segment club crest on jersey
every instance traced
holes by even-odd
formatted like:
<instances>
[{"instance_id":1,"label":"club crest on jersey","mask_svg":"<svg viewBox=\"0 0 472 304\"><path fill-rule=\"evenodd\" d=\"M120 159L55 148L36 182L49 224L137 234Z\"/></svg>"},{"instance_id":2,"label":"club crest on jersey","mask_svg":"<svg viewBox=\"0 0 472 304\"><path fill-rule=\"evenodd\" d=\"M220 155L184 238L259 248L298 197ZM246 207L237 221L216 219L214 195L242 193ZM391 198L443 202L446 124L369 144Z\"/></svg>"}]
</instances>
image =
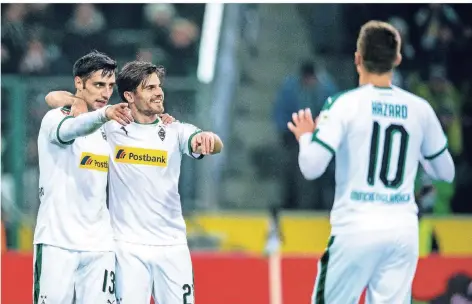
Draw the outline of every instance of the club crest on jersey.
<instances>
[{"instance_id":1,"label":"club crest on jersey","mask_svg":"<svg viewBox=\"0 0 472 304\"><path fill-rule=\"evenodd\" d=\"M83 152L80 159L81 159L79 166L79 168L84 169L96 170L104 172L108 172L108 161L109 157L107 156L102 155L98 155L86 152Z\"/></svg>"},{"instance_id":2,"label":"club crest on jersey","mask_svg":"<svg viewBox=\"0 0 472 304\"><path fill-rule=\"evenodd\" d=\"M132 164L154 166L163 167L167 167L168 152L163 150L147 149L131 147L121 146L117 146L115 149L115 162L120 163Z\"/></svg>"},{"instance_id":3,"label":"club crest on jersey","mask_svg":"<svg viewBox=\"0 0 472 304\"><path fill-rule=\"evenodd\" d=\"M158 134L161 140L164 141L166 135L166 131L164 127L162 126L160 126L160 128L158 132Z\"/></svg>"}]
</instances>

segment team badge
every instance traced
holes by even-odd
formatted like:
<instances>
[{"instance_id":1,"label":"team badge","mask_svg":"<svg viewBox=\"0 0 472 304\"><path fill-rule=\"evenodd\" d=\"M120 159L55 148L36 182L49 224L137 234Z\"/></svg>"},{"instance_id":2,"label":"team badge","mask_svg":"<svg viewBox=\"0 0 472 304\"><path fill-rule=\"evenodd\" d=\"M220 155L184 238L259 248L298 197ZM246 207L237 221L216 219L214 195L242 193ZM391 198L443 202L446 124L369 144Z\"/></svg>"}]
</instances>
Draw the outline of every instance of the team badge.
<instances>
[{"instance_id":1,"label":"team badge","mask_svg":"<svg viewBox=\"0 0 472 304\"><path fill-rule=\"evenodd\" d=\"M164 141L166 134L166 132L164 127L160 126L160 130L159 128L158 134L161 140Z\"/></svg>"}]
</instances>

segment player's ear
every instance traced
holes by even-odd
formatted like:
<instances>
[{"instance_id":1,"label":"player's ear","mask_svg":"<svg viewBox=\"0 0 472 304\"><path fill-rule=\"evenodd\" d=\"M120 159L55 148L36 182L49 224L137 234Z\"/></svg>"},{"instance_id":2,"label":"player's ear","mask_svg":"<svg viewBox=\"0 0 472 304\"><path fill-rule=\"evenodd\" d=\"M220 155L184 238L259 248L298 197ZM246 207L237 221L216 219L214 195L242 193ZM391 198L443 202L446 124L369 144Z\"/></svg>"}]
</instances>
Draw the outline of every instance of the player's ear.
<instances>
[{"instance_id":1,"label":"player's ear","mask_svg":"<svg viewBox=\"0 0 472 304\"><path fill-rule=\"evenodd\" d=\"M134 103L134 97L132 93L128 91L125 91L124 94L124 96L127 102L130 103Z\"/></svg>"},{"instance_id":2,"label":"player's ear","mask_svg":"<svg viewBox=\"0 0 472 304\"><path fill-rule=\"evenodd\" d=\"M394 67L395 67L399 66L402 60L402 56L399 52L397 55L397 57L394 63Z\"/></svg>"},{"instance_id":3,"label":"player's ear","mask_svg":"<svg viewBox=\"0 0 472 304\"><path fill-rule=\"evenodd\" d=\"M82 79L78 76L76 76L75 75L74 80L75 87L77 91L81 91L84 87L83 84L84 84Z\"/></svg>"},{"instance_id":4,"label":"player's ear","mask_svg":"<svg viewBox=\"0 0 472 304\"><path fill-rule=\"evenodd\" d=\"M354 61L356 66L360 66L362 63L362 58L359 52L356 51L354 55Z\"/></svg>"}]
</instances>

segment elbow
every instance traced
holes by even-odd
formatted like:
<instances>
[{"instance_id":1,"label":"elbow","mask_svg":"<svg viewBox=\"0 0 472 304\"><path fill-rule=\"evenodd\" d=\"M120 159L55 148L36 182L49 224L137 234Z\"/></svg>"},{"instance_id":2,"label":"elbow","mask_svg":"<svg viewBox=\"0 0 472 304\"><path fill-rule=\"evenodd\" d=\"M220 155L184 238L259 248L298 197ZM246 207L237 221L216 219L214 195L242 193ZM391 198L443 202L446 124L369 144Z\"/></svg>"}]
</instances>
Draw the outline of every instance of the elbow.
<instances>
[{"instance_id":1,"label":"elbow","mask_svg":"<svg viewBox=\"0 0 472 304\"><path fill-rule=\"evenodd\" d=\"M453 165L451 169L452 170L450 170L443 172L439 175L439 179L443 181L448 183L452 183L454 181L455 175L455 169Z\"/></svg>"},{"instance_id":2,"label":"elbow","mask_svg":"<svg viewBox=\"0 0 472 304\"><path fill-rule=\"evenodd\" d=\"M300 169L303 176L306 180L314 180L320 176L322 174L318 174L318 172L310 170L310 168L305 168L307 167L300 166Z\"/></svg>"},{"instance_id":3,"label":"elbow","mask_svg":"<svg viewBox=\"0 0 472 304\"><path fill-rule=\"evenodd\" d=\"M45 101L48 106L50 107L54 107L54 102L53 104L54 98L54 92L49 92L45 97Z\"/></svg>"}]
</instances>

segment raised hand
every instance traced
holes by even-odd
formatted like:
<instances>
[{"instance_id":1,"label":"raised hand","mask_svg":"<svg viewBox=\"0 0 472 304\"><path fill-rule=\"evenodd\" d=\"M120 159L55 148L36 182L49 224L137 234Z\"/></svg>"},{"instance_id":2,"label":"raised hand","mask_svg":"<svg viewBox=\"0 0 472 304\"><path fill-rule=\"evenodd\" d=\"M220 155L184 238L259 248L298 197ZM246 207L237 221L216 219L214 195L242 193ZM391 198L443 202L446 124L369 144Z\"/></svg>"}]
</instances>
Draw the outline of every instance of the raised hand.
<instances>
[{"instance_id":1,"label":"raised hand","mask_svg":"<svg viewBox=\"0 0 472 304\"><path fill-rule=\"evenodd\" d=\"M292 116L293 123L289 121L287 125L290 131L294 134L297 140L299 140L300 136L306 133L313 133L316 127L316 123L313 120L311 110L308 108L304 110L301 110L297 113L293 113Z\"/></svg>"}]
</instances>

